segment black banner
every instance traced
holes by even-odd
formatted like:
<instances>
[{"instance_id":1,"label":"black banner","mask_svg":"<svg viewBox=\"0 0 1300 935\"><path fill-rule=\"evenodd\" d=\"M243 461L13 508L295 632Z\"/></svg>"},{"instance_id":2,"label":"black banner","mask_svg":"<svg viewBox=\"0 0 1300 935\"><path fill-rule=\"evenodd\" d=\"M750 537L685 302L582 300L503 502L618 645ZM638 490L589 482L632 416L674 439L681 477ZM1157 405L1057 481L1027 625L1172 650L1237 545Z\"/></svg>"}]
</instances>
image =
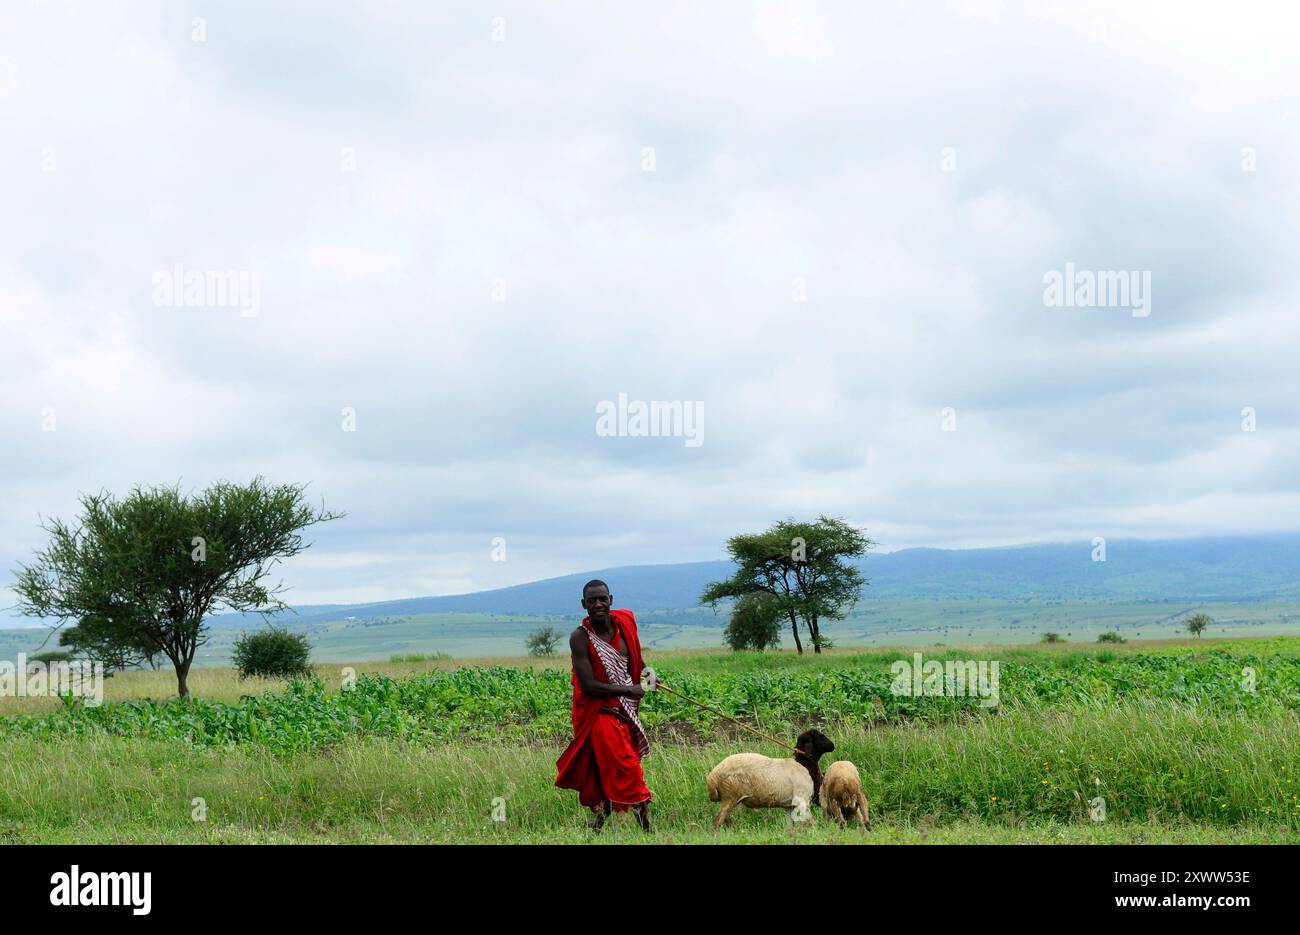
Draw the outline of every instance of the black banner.
<instances>
[{"instance_id":1,"label":"black banner","mask_svg":"<svg viewBox=\"0 0 1300 935\"><path fill-rule=\"evenodd\" d=\"M1294 852L1290 847L1192 846L948 846L894 847L718 846L594 845L582 846L74 846L4 848L8 917L110 918L127 925L169 921L277 920L390 921L393 907L462 908L468 899L491 907L494 917L515 908L526 914L583 881L591 882L620 869L652 909L662 899L665 912L687 893L696 901L718 896L718 912L743 902L761 910L769 901L789 908L813 896L849 907L865 900L949 923L986 919L991 908L1052 908L1059 918L1207 919L1224 924L1262 910L1271 913L1295 906L1295 887L1287 885Z\"/></svg>"}]
</instances>

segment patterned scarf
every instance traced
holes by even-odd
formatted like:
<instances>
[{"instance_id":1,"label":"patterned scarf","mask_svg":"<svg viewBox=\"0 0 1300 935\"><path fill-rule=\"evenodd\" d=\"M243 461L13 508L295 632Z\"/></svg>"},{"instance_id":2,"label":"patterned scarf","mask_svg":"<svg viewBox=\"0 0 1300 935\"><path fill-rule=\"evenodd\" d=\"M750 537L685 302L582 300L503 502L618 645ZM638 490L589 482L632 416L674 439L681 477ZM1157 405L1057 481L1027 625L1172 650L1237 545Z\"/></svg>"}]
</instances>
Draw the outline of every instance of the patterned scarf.
<instances>
[{"instance_id":1,"label":"patterned scarf","mask_svg":"<svg viewBox=\"0 0 1300 935\"><path fill-rule=\"evenodd\" d=\"M621 686L630 686L634 684L628 669L626 660L612 645L596 635L593 629L589 628L590 642L602 664L609 684ZM643 758L649 755L650 749L648 738L638 716L638 702L626 696L618 696L619 705L629 721L639 754Z\"/></svg>"}]
</instances>

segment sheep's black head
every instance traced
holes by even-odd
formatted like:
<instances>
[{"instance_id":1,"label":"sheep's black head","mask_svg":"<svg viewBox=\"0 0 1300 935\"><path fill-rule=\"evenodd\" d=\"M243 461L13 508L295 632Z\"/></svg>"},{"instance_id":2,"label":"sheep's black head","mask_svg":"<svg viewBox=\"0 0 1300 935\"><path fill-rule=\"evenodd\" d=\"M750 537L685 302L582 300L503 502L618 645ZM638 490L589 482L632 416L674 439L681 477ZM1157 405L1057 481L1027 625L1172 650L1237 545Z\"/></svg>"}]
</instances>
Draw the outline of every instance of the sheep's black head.
<instances>
[{"instance_id":1,"label":"sheep's black head","mask_svg":"<svg viewBox=\"0 0 1300 935\"><path fill-rule=\"evenodd\" d=\"M801 734L796 742L795 747L816 761L823 755L834 751L836 746L822 733L814 728Z\"/></svg>"}]
</instances>

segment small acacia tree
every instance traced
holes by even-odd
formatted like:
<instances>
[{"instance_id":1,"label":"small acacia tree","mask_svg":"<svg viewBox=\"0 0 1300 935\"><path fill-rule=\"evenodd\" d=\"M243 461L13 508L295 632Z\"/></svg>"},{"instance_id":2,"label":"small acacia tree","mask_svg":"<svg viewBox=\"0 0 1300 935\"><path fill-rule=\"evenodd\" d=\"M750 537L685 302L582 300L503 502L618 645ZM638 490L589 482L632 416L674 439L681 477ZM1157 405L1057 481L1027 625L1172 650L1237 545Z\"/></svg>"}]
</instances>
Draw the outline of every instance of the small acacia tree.
<instances>
[{"instance_id":1,"label":"small acacia tree","mask_svg":"<svg viewBox=\"0 0 1300 935\"><path fill-rule=\"evenodd\" d=\"M1200 637L1204 630L1212 623L1212 619L1206 614L1201 611L1190 616L1187 620L1185 625L1188 632L1197 637Z\"/></svg>"},{"instance_id":2,"label":"small acacia tree","mask_svg":"<svg viewBox=\"0 0 1300 935\"><path fill-rule=\"evenodd\" d=\"M876 544L844 520L822 516L815 522L779 521L764 533L735 536L728 540L727 550L738 569L729 580L711 583L700 597L701 602L714 605L720 600L762 593L773 598L789 621L797 652L803 653L798 621L803 620L816 652L820 653L823 643L820 628L822 619L841 619L856 600L866 581L851 560L863 555Z\"/></svg>"},{"instance_id":3,"label":"small acacia tree","mask_svg":"<svg viewBox=\"0 0 1300 935\"><path fill-rule=\"evenodd\" d=\"M42 525L51 540L31 565L20 566L15 587L23 614L57 619L59 627L77 619L75 645L92 646L105 653L115 647L122 659L136 661L156 652L168 658L175 669L179 696L188 696L187 677L198 647L206 641L205 617L216 608L267 613L287 609L278 597L284 586L268 587L266 579L274 564L309 547L300 536L307 527L342 516L315 509L304 500L305 485L268 486L260 476L247 485L220 482L195 497L182 495L177 487L134 488L121 502L106 492L81 497L83 513L75 528L57 519Z\"/></svg>"},{"instance_id":4,"label":"small acacia tree","mask_svg":"<svg viewBox=\"0 0 1300 935\"><path fill-rule=\"evenodd\" d=\"M556 646L561 636L559 631L551 627L545 627L532 631L526 638L526 647L529 653L534 656L549 656L554 654Z\"/></svg>"}]
</instances>

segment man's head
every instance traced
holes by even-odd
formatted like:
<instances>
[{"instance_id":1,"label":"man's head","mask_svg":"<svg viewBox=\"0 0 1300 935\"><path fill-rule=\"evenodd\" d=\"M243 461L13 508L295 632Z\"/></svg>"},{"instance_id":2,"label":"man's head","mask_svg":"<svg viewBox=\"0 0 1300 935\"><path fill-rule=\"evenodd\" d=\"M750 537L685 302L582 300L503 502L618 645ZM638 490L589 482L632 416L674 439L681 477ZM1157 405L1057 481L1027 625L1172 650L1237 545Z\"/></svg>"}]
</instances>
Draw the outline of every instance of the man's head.
<instances>
[{"instance_id":1,"label":"man's head","mask_svg":"<svg viewBox=\"0 0 1300 935\"><path fill-rule=\"evenodd\" d=\"M609 618L609 613L612 606L612 597L605 582L597 579L588 582L583 588L581 604L592 622L604 624Z\"/></svg>"}]
</instances>

